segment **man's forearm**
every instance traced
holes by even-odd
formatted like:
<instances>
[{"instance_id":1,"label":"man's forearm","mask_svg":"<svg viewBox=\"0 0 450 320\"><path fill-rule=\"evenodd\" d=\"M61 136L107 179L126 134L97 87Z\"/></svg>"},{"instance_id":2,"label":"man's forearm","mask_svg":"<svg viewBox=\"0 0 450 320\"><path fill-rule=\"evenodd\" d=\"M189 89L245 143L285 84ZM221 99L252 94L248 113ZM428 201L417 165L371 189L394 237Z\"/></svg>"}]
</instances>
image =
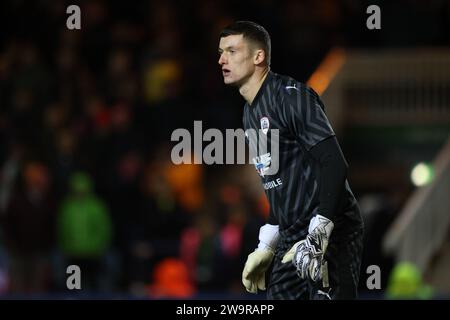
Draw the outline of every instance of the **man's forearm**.
<instances>
[{"instance_id":1,"label":"man's forearm","mask_svg":"<svg viewBox=\"0 0 450 320\"><path fill-rule=\"evenodd\" d=\"M335 217L343 193L345 189L345 183L347 176L347 172L348 166L335 136L333 136L319 143L310 150L311 154L315 160L317 160L320 166L320 182L319 205L319 214L331 220Z\"/></svg>"}]
</instances>

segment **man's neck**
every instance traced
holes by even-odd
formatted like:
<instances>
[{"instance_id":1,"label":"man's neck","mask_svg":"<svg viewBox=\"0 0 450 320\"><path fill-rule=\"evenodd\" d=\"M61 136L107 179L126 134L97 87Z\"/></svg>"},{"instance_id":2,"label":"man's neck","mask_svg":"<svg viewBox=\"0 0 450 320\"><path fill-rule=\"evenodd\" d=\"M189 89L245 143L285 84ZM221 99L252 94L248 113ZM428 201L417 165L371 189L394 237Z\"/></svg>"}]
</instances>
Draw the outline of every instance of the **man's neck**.
<instances>
[{"instance_id":1,"label":"man's neck","mask_svg":"<svg viewBox=\"0 0 450 320\"><path fill-rule=\"evenodd\" d=\"M239 89L240 94L242 95L249 105L251 105L258 92L267 76L270 70L269 66L268 68L264 68L262 72L255 72Z\"/></svg>"}]
</instances>

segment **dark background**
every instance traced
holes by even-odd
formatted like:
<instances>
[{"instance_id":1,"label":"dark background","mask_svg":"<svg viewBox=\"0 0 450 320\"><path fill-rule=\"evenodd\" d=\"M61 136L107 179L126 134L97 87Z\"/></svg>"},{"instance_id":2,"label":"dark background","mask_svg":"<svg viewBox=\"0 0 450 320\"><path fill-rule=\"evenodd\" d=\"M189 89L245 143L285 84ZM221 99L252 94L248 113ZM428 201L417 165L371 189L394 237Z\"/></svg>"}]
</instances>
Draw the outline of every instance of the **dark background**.
<instances>
[{"instance_id":1,"label":"dark background","mask_svg":"<svg viewBox=\"0 0 450 320\"><path fill-rule=\"evenodd\" d=\"M417 48L449 46L450 42L450 0L413 1L270 1L48 1L1 1L0 6L0 227L0 293L5 295L46 296L73 294L66 289L66 265L79 264L83 273L83 294L132 297L244 297L240 274L247 254L256 246L258 230L268 210L261 188L248 185L258 177L243 166L175 166L170 163L171 133L176 128L193 129L193 120L203 120L203 128L240 128L243 102L236 89L224 87L217 59L218 35L223 27L235 20L252 20L263 25L272 36L272 70L306 82L330 49L337 46L349 49ZM393 195L389 186L376 191L385 197L374 226L369 230L362 270L361 291L369 296L380 294L365 291L365 266L379 264L383 271L383 289L393 261L380 252L381 237L412 188L406 175L401 193ZM82 238L78 251L64 245L64 233L76 235L83 223L83 215L62 214L84 206L88 197L93 221L103 221ZM366 7L377 3L381 8L381 30L367 30ZM81 7L81 30L68 30L66 9L72 3ZM341 140L348 162L365 157L364 146L352 147L343 135ZM366 185L349 182L359 200L368 192Z\"/></svg>"}]
</instances>

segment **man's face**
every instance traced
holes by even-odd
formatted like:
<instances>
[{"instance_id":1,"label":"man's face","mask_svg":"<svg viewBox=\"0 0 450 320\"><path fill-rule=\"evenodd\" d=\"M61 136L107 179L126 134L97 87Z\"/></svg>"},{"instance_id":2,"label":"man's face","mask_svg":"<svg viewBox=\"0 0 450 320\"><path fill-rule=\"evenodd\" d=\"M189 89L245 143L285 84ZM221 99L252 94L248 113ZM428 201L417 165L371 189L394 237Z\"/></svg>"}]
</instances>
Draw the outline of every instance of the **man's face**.
<instances>
[{"instance_id":1,"label":"man's face","mask_svg":"<svg viewBox=\"0 0 450 320\"><path fill-rule=\"evenodd\" d=\"M225 37L221 37L219 45L219 49L218 49L220 57L218 62L221 66L225 84L242 85L246 80L246 79L252 75L255 69L255 65L253 62L253 54L248 42L244 40L243 35L232 35Z\"/></svg>"}]
</instances>

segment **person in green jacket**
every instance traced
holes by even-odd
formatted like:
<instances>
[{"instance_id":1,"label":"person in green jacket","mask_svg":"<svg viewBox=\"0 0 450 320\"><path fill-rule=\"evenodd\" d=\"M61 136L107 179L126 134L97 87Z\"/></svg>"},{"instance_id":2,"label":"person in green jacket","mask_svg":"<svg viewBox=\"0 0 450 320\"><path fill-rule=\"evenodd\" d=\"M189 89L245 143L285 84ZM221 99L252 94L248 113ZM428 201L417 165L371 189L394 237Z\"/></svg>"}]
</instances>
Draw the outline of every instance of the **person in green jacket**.
<instances>
[{"instance_id":1,"label":"person in green jacket","mask_svg":"<svg viewBox=\"0 0 450 320\"><path fill-rule=\"evenodd\" d=\"M81 271L81 281L82 289L90 290L94 291L98 290L100 272L103 258L107 254L112 238L112 223L108 208L100 198L96 196L93 190L93 182L89 175L83 172L77 172L70 177L69 184L69 193L62 203L58 218L58 222L57 229L59 246L69 265L76 265L80 267Z\"/></svg>"}]
</instances>

